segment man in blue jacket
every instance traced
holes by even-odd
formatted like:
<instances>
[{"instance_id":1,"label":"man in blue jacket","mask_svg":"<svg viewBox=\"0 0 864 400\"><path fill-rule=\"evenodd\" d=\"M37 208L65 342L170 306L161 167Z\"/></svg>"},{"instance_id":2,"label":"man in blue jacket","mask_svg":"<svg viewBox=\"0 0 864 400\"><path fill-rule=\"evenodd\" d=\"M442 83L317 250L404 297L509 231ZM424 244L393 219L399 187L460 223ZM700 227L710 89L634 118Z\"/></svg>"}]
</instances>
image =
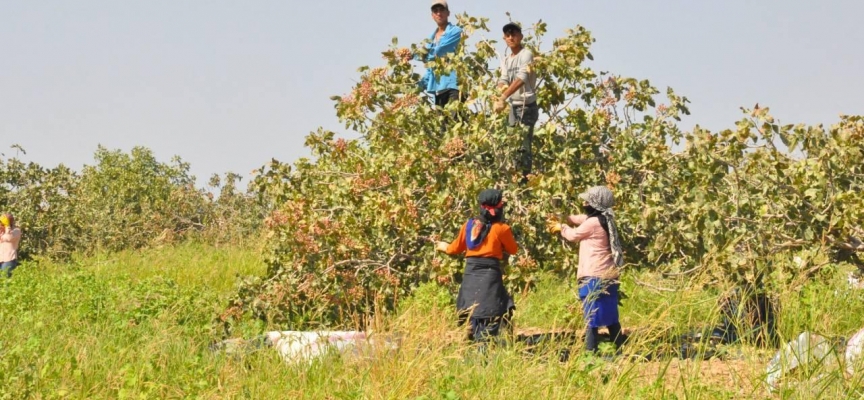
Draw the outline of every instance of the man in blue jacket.
<instances>
[{"instance_id":1,"label":"man in blue jacket","mask_svg":"<svg viewBox=\"0 0 864 400\"><path fill-rule=\"evenodd\" d=\"M447 2L443 0L434 0L431 7L432 17L438 26L429 38L431 42L426 45L427 54L424 61L429 62L457 51L461 43L462 31L460 27L449 22L450 11ZM460 94L457 81L457 75L454 70L447 75L436 77L430 66L420 83L421 87L432 96L437 107L443 107L451 101L459 101ZM442 133L447 128L442 124Z\"/></svg>"}]
</instances>

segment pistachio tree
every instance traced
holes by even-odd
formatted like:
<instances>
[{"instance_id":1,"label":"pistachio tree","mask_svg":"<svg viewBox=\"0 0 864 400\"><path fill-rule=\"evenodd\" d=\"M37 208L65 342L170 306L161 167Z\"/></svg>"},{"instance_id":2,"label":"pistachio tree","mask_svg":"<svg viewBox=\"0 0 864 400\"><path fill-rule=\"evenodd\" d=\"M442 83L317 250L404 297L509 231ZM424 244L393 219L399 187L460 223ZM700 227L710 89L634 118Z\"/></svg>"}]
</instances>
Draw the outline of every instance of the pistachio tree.
<instances>
[{"instance_id":1,"label":"pistachio tree","mask_svg":"<svg viewBox=\"0 0 864 400\"><path fill-rule=\"evenodd\" d=\"M247 280L220 318L227 323L245 314L298 327L354 323L357 315L391 307L421 282L432 281L453 287L464 261L434 253L432 241L453 239L467 219L477 214L476 196L482 189L494 187L505 191L507 222L514 228L521 250L508 260L504 278L513 291L530 288L540 269L572 274L578 261L573 246L546 232L545 221L581 211L577 193L593 185L607 185L617 194L616 212L625 243L627 268L648 268L674 275L708 277L701 282L788 283L842 260L855 261L854 253L861 249L862 169L862 117L844 117L831 128L778 124L763 106L746 109L734 128L712 133L699 127L684 133L677 124L690 102L669 88L663 94L648 81L591 69L593 36L581 26L546 44L546 24L540 21L526 28L525 46L533 51L541 119L534 132L534 172L523 186L517 162L522 130L507 126L507 115L493 112L500 59L484 19L463 14L456 17L464 33L459 51L424 65L440 74L456 70L465 100L438 109L420 90L413 60L426 49L423 42L401 48L395 38L377 67L360 67L358 82L345 94L332 97L337 117L357 137L351 140L321 128L305 137L312 156L289 164L274 160L263 166L251 187L273 211L265 220L267 275Z\"/></svg>"}]
</instances>

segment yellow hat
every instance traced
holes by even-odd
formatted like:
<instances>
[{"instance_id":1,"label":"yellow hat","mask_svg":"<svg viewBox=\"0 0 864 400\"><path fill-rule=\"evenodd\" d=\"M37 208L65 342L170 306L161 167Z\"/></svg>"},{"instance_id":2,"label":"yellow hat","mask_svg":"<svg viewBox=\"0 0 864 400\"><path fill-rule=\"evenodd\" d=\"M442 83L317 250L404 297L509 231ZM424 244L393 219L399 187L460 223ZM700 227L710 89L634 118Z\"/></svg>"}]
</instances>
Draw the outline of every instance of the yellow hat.
<instances>
[{"instance_id":1,"label":"yellow hat","mask_svg":"<svg viewBox=\"0 0 864 400\"><path fill-rule=\"evenodd\" d=\"M8 227L10 226L10 222L9 218L6 214L2 214L1 216L0 214L0 225L1 223L4 227Z\"/></svg>"}]
</instances>

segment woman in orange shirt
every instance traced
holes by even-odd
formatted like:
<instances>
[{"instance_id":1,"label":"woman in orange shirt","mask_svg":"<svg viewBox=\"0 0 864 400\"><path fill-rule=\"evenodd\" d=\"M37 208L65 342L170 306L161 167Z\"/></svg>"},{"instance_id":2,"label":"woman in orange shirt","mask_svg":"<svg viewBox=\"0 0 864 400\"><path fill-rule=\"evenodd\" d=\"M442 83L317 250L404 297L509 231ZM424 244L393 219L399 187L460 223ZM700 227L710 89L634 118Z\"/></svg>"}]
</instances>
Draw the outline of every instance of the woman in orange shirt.
<instances>
[{"instance_id":1,"label":"woman in orange shirt","mask_svg":"<svg viewBox=\"0 0 864 400\"><path fill-rule=\"evenodd\" d=\"M471 328L471 338L478 342L485 342L492 336L498 336L501 328L509 326L509 318L515 306L503 283L502 261L505 253L512 255L517 252L518 246L510 227L503 222L504 210L503 194L500 190L486 189L479 194L480 211L478 217L470 219L460 230L459 236L451 243L437 242L436 250L452 255L465 253L466 265L457 299L457 310L460 316L460 324L468 320Z\"/></svg>"}]
</instances>

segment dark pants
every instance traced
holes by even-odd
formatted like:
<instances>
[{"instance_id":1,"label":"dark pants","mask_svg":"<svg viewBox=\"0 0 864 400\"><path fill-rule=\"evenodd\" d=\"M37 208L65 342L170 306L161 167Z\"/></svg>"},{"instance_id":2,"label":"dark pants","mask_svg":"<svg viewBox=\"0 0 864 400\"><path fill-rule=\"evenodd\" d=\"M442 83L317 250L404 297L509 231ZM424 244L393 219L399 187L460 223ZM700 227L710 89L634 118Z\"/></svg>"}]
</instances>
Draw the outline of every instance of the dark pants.
<instances>
[{"instance_id":1,"label":"dark pants","mask_svg":"<svg viewBox=\"0 0 864 400\"><path fill-rule=\"evenodd\" d=\"M461 101L461 97L459 91L455 89L446 89L435 94L434 97L436 107L442 109L450 102L457 102ZM444 122L442 124L440 130L440 134L443 135L446 131L449 120L453 117L458 116L454 114L453 116L445 116Z\"/></svg>"},{"instance_id":2,"label":"dark pants","mask_svg":"<svg viewBox=\"0 0 864 400\"><path fill-rule=\"evenodd\" d=\"M460 101L460 92L455 89L446 89L435 94L435 105L439 107L443 107L447 105L450 101Z\"/></svg>"},{"instance_id":3,"label":"dark pants","mask_svg":"<svg viewBox=\"0 0 864 400\"><path fill-rule=\"evenodd\" d=\"M509 330L510 326L510 318L508 314L502 317L486 318L469 318L469 322L471 330L470 339L478 343L487 343L492 339Z\"/></svg>"},{"instance_id":4,"label":"dark pants","mask_svg":"<svg viewBox=\"0 0 864 400\"><path fill-rule=\"evenodd\" d=\"M496 337L500 334L502 329L509 330L512 312L515 306L503 283L500 260L494 258L476 257L467 257L465 270L457 299L456 305L460 326L467 321L470 325L471 331L470 338L476 342L487 342L492 337Z\"/></svg>"},{"instance_id":5,"label":"dark pants","mask_svg":"<svg viewBox=\"0 0 864 400\"><path fill-rule=\"evenodd\" d=\"M597 352L599 345L599 339L598 328L587 327L586 332L586 350L590 352ZM623 344L625 338L621 333L621 327L620 323L616 323L607 327L610 337L617 348L620 348Z\"/></svg>"},{"instance_id":6,"label":"dark pants","mask_svg":"<svg viewBox=\"0 0 864 400\"><path fill-rule=\"evenodd\" d=\"M18 265L18 260L16 259L11 261L0 263L0 273L5 272L6 276L7 277L11 277L12 273L12 272Z\"/></svg>"},{"instance_id":7,"label":"dark pants","mask_svg":"<svg viewBox=\"0 0 864 400\"><path fill-rule=\"evenodd\" d=\"M527 182L527 177L532 171L533 158L532 149L533 135L534 127L539 117L539 109L536 102L524 105L511 105L509 120L510 126L518 126L523 129L522 143L519 150L519 166L523 173L522 183Z\"/></svg>"},{"instance_id":8,"label":"dark pants","mask_svg":"<svg viewBox=\"0 0 864 400\"><path fill-rule=\"evenodd\" d=\"M605 326L609 330L609 334L616 347L620 347L624 341L624 337L621 333L621 326L619 321L618 304L618 292L620 284L616 282L595 277L584 277L579 279L579 297L582 305L586 326L586 349L590 352L597 352L599 343L598 327Z\"/></svg>"}]
</instances>

